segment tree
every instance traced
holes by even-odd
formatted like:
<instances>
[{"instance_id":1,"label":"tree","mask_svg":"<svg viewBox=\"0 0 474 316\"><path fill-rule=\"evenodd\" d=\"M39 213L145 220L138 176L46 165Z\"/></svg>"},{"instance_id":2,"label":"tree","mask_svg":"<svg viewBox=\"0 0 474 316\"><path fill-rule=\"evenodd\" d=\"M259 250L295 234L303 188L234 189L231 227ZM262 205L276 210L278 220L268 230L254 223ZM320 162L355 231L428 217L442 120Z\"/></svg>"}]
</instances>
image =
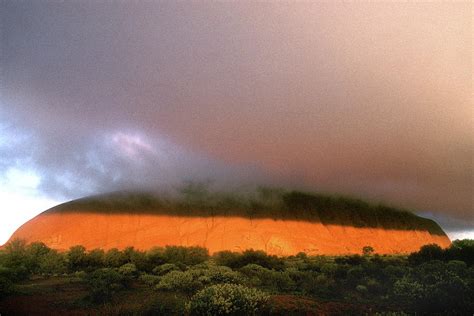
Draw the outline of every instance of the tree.
<instances>
[{"instance_id":1,"label":"tree","mask_svg":"<svg viewBox=\"0 0 474 316\"><path fill-rule=\"evenodd\" d=\"M362 251L363 255L367 255L366 256L370 255L374 252L374 248L370 246L364 246L362 249Z\"/></svg>"},{"instance_id":2,"label":"tree","mask_svg":"<svg viewBox=\"0 0 474 316\"><path fill-rule=\"evenodd\" d=\"M2 256L2 260L1 264L9 270L10 279L14 281L25 279L28 277L31 270L28 260L25 260L27 256L26 246L26 242L24 240L16 239L5 245L4 255Z\"/></svg>"},{"instance_id":3,"label":"tree","mask_svg":"<svg viewBox=\"0 0 474 316\"><path fill-rule=\"evenodd\" d=\"M87 256L85 247L80 245L78 245L70 248L66 255L67 264L70 271L78 271L84 269L87 265Z\"/></svg>"},{"instance_id":4,"label":"tree","mask_svg":"<svg viewBox=\"0 0 474 316\"><path fill-rule=\"evenodd\" d=\"M92 249L87 255L86 259L88 268L91 269L95 269L100 268L104 266L104 260L105 254L103 250L101 249Z\"/></svg>"},{"instance_id":5,"label":"tree","mask_svg":"<svg viewBox=\"0 0 474 316\"><path fill-rule=\"evenodd\" d=\"M118 291L122 290L125 286L126 281L124 276L115 270L108 268L102 268L104 269L99 269L87 275L86 276L86 281L89 286L90 290L90 297L93 302L98 303L102 303L111 299L114 294Z\"/></svg>"},{"instance_id":6,"label":"tree","mask_svg":"<svg viewBox=\"0 0 474 316\"><path fill-rule=\"evenodd\" d=\"M112 248L105 253L104 260L104 264L108 267L119 267L126 263L127 263L127 256L116 248Z\"/></svg>"},{"instance_id":7,"label":"tree","mask_svg":"<svg viewBox=\"0 0 474 316\"><path fill-rule=\"evenodd\" d=\"M408 259L410 263L418 264L429 261L434 260L442 260L445 258L445 254L444 250L438 245L436 244L429 244L421 247L420 250L409 255Z\"/></svg>"}]
</instances>

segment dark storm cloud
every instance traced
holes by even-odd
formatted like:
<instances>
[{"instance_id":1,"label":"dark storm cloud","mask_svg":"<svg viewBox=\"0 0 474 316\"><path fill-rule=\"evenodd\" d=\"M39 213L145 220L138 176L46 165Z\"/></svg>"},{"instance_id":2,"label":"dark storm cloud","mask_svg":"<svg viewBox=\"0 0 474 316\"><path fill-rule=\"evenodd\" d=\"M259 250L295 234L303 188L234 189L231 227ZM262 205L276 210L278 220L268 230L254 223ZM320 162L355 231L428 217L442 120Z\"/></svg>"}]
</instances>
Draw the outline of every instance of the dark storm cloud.
<instances>
[{"instance_id":1,"label":"dark storm cloud","mask_svg":"<svg viewBox=\"0 0 474 316\"><path fill-rule=\"evenodd\" d=\"M471 62L472 46L470 3L366 4L296 3L290 4L135 2L77 2L73 3L2 1L1 58L2 74L1 119L6 133L27 137L17 145L1 147L0 169L24 160L42 175L42 189L51 194L61 194L69 197L127 187L139 188L190 179L215 179L224 183L269 183L354 194L455 218L474 225L473 204Z\"/></svg>"}]
</instances>

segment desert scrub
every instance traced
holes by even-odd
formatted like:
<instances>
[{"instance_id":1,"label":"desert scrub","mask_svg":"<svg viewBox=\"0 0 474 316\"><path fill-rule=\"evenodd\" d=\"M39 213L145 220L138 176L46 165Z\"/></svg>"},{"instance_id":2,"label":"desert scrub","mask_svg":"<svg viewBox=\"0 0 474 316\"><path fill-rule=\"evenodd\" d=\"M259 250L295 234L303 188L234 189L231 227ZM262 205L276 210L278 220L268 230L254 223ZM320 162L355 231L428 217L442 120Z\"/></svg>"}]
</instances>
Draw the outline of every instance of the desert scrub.
<instances>
[{"instance_id":1,"label":"desert scrub","mask_svg":"<svg viewBox=\"0 0 474 316\"><path fill-rule=\"evenodd\" d=\"M160 276L165 275L170 272L173 271L178 271L182 270L176 265L171 263L167 263L157 266L152 270L153 274Z\"/></svg>"},{"instance_id":2,"label":"desert scrub","mask_svg":"<svg viewBox=\"0 0 474 316\"><path fill-rule=\"evenodd\" d=\"M138 271L134 263L127 263L123 265L118 269L118 272L125 277L129 278L133 278L137 276L138 275Z\"/></svg>"},{"instance_id":3,"label":"desert scrub","mask_svg":"<svg viewBox=\"0 0 474 316\"><path fill-rule=\"evenodd\" d=\"M93 303L102 303L110 300L116 292L124 289L126 284L124 276L115 270L108 268L102 268L95 271L85 276L85 280L89 287L89 296Z\"/></svg>"},{"instance_id":4,"label":"desert scrub","mask_svg":"<svg viewBox=\"0 0 474 316\"><path fill-rule=\"evenodd\" d=\"M193 278L201 283L205 286L213 284L225 283L229 283L238 284L243 283L244 276L238 272L232 270L231 268L223 266L202 266L200 267L196 266L186 271L186 273L190 273L193 277Z\"/></svg>"},{"instance_id":5,"label":"desert scrub","mask_svg":"<svg viewBox=\"0 0 474 316\"><path fill-rule=\"evenodd\" d=\"M151 274L143 273L145 274L143 274L139 276L139 280L151 287L156 287L156 285L160 282L161 278L162 277Z\"/></svg>"},{"instance_id":6,"label":"desert scrub","mask_svg":"<svg viewBox=\"0 0 474 316\"><path fill-rule=\"evenodd\" d=\"M207 287L195 294L187 305L187 309L191 315L257 315L265 306L268 300L269 296L263 292L257 289L235 284L218 284Z\"/></svg>"},{"instance_id":7,"label":"desert scrub","mask_svg":"<svg viewBox=\"0 0 474 316\"><path fill-rule=\"evenodd\" d=\"M175 291L188 293L192 293L198 289L202 287L202 285L199 281L195 280L192 274L187 271L186 272L178 271L172 271L165 275L164 275L156 286L156 289L160 290L171 291Z\"/></svg>"}]
</instances>

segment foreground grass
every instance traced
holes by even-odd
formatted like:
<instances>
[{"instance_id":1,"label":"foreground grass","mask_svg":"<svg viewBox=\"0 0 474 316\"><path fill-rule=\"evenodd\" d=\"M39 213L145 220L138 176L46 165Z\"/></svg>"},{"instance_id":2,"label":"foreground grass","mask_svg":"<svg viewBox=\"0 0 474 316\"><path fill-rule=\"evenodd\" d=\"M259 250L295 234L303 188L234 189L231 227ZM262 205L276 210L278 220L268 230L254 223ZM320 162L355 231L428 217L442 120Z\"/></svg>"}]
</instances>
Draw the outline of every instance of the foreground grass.
<instances>
[{"instance_id":1,"label":"foreground grass","mask_svg":"<svg viewBox=\"0 0 474 316\"><path fill-rule=\"evenodd\" d=\"M108 302L97 304L92 304L87 300L88 290L86 285L80 282L73 276L59 276L55 277L39 277L16 284L14 293L0 300L0 313L7 315L182 315L186 313L184 306L190 297L180 292L158 291L152 290L144 283L137 281L129 289L119 292ZM358 304L341 301L320 300L302 295L279 294L270 296L269 304L266 310L262 312L268 315L338 315L342 313L363 313L374 308L366 304Z\"/></svg>"},{"instance_id":2,"label":"foreground grass","mask_svg":"<svg viewBox=\"0 0 474 316\"><path fill-rule=\"evenodd\" d=\"M299 255L286 257L270 256L261 251L248 250L242 253L224 251L210 256L205 248L172 246L164 248L155 248L145 252L129 248L122 250L113 249L106 252L98 249L87 251L81 246L72 247L69 251L60 253L40 243L25 244L21 241L12 242L0 251L0 313L7 315L296 315L364 315L378 313L457 315L472 314L474 309L474 240L455 241L447 250L435 245L428 245L408 256L383 256L370 254L332 257Z\"/></svg>"}]
</instances>

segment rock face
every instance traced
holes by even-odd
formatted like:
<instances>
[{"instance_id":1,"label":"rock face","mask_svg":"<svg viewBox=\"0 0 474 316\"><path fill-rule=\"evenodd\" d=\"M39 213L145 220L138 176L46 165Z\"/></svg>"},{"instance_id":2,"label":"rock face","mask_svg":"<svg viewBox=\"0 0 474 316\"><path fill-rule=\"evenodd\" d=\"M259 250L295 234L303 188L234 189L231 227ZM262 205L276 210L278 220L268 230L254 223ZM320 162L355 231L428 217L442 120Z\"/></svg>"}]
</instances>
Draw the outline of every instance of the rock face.
<instances>
[{"instance_id":1,"label":"rock face","mask_svg":"<svg viewBox=\"0 0 474 316\"><path fill-rule=\"evenodd\" d=\"M82 244L88 249L99 248L107 249L133 246L138 249L145 250L155 246L177 245L186 246L200 246L208 248L211 253L224 250L241 251L252 248L258 250L263 250L270 254L283 255L292 255L302 252L313 255L322 254L334 255L341 254L360 254L363 246L372 246L376 253L387 254L409 253L418 250L422 245L434 243L447 248L450 244L450 239L441 231L435 232L422 228L398 229L379 227L360 227L313 221L286 219L251 218L236 216L192 216L140 213L95 212L70 209L66 212L52 209L37 216L18 229L12 237L26 240L28 242L41 241L53 249L65 250L74 245Z\"/></svg>"}]
</instances>

